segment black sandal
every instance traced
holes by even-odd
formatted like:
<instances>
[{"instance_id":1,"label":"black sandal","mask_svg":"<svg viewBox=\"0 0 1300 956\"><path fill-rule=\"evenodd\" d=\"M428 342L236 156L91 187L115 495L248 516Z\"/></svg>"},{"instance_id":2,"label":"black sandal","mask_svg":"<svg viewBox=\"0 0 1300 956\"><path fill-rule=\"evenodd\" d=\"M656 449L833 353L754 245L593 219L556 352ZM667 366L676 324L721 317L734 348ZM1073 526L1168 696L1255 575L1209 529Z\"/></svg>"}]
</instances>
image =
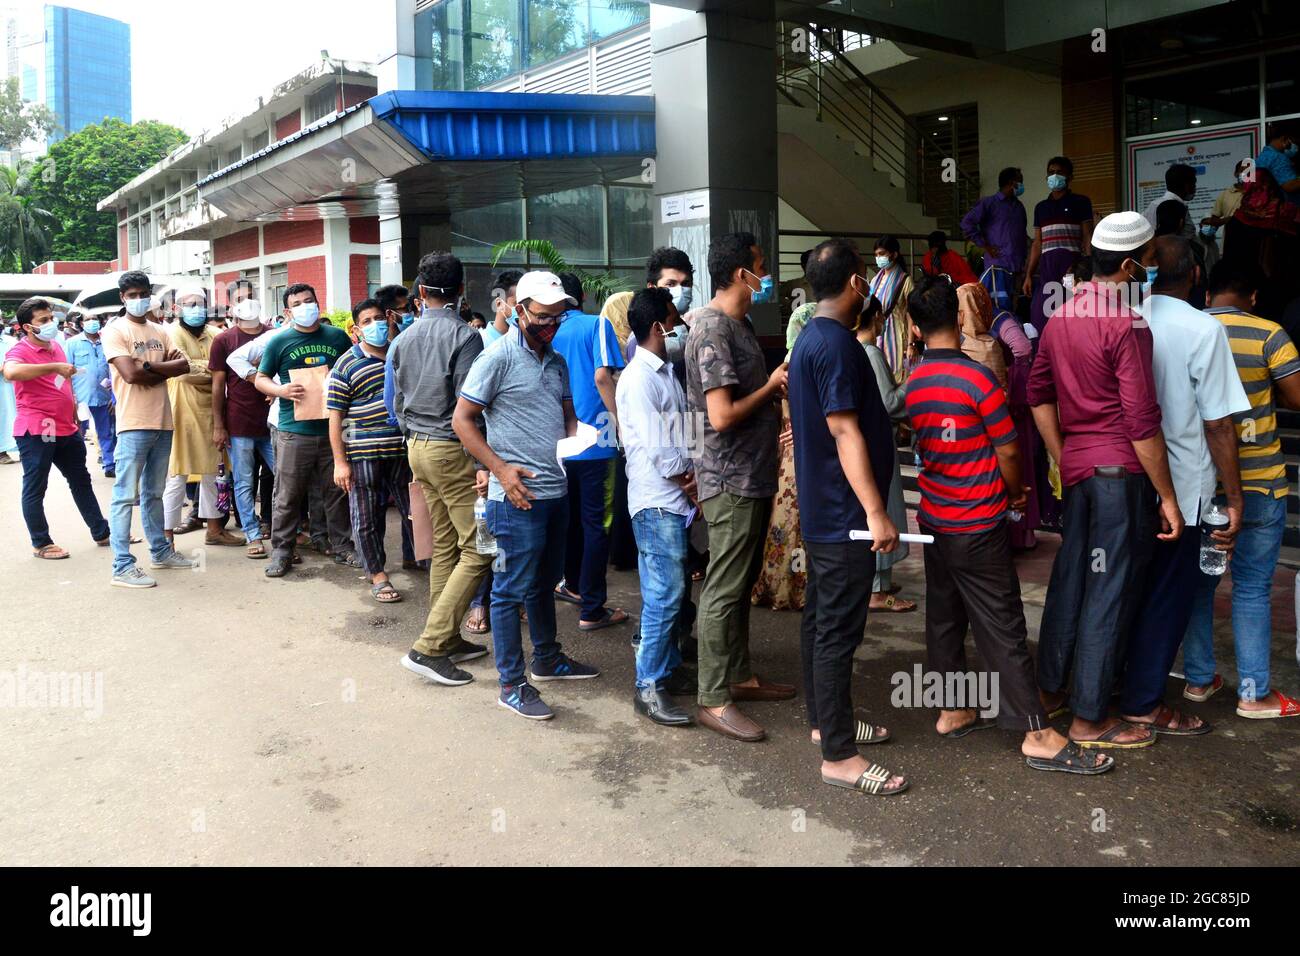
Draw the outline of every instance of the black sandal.
<instances>
[{"instance_id":1,"label":"black sandal","mask_svg":"<svg viewBox=\"0 0 1300 956\"><path fill-rule=\"evenodd\" d=\"M1052 759L1027 756L1026 763L1030 768L1045 771L1056 771L1086 775L1102 774L1114 768L1114 757L1094 751L1085 750L1071 740Z\"/></svg>"},{"instance_id":2,"label":"black sandal","mask_svg":"<svg viewBox=\"0 0 1300 956\"><path fill-rule=\"evenodd\" d=\"M890 789L885 786L891 777L895 775L885 768L873 762L854 782L847 782L828 777L823 774L822 778L824 783L833 786L858 791L864 794L886 796L899 794L907 790L910 784L906 779L897 787Z\"/></svg>"}]
</instances>

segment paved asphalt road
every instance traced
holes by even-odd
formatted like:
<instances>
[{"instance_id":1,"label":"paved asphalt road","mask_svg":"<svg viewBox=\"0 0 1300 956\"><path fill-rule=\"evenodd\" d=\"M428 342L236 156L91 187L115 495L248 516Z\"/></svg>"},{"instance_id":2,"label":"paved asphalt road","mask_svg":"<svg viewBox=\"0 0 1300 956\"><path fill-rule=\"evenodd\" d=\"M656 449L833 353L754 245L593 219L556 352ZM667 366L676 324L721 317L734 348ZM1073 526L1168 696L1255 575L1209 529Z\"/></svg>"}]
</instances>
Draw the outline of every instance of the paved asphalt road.
<instances>
[{"instance_id":1,"label":"paved asphalt road","mask_svg":"<svg viewBox=\"0 0 1300 956\"><path fill-rule=\"evenodd\" d=\"M757 746L728 741L700 729L660 729L632 714L630 627L579 635L574 608L561 604L559 615L565 649L604 670L600 679L545 689L558 717L546 725L524 721L498 708L491 657L467 665L477 681L456 690L427 684L397 665L422 623L428 603L420 580L402 571L393 576L408 600L380 608L354 573L311 554L287 580L271 581L238 549L207 549L203 572L160 572L160 587L143 593L109 588L109 553L92 545L60 477L54 475L47 503L56 540L73 551L67 562L32 559L19 508L20 467L0 467L0 560L4 617L0 638L0 745L7 784L0 793L0 864L1048 864L1294 864L1300 844L1300 723L1236 719L1228 691L1195 709L1215 724L1214 734L1120 755L1117 771L1095 779L1030 771L1022 762L1014 735L994 730L951 742L934 735L932 712L890 706L890 676L923 659L923 615L873 616L858 656L855 697L865 715L889 726L896 739L868 753L913 780L911 792L893 799L866 798L819 783L817 750L807 738L802 701L751 706L770 738ZM797 614L755 609L753 641L757 669L775 679L798 680ZM91 674L82 695L59 706L17 706L18 678L32 694L58 672ZM1031 633L1035 632L1050 555L1046 543L1025 565ZM1278 632L1274 681L1290 693L1300 689L1291 636ZM636 613L636 575L611 572L611 600ZM921 565L915 556L900 567L905 596L920 597ZM1236 677L1220 633L1222 670ZM109 481L95 477L101 503L109 501ZM180 539L189 550L202 546L200 533Z\"/></svg>"}]
</instances>

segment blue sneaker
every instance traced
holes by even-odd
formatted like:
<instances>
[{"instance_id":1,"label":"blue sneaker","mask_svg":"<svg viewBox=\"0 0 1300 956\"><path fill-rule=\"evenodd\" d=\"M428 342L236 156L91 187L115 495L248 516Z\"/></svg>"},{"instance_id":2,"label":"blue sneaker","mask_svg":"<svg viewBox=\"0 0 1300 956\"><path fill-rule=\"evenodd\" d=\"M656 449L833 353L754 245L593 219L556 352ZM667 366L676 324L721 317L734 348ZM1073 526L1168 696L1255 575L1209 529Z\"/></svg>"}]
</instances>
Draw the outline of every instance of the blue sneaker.
<instances>
[{"instance_id":1,"label":"blue sneaker","mask_svg":"<svg viewBox=\"0 0 1300 956\"><path fill-rule=\"evenodd\" d=\"M543 664L534 658L531 664L529 676L532 680L540 682L563 680L575 680L595 678L599 676L599 671L592 667L580 663L561 653L551 664Z\"/></svg>"},{"instance_id":2,"label":"blue sneaker","mask_svg":"<svg viewBox=\"0 0 1300 956\"><path fill-rule=\"evenodd\" d=\"M513 685L502 685L498 704L528 719L535 720L550 720L555 714L542 700L539 692L526 681Z\"/></svg>"}]
</instances>

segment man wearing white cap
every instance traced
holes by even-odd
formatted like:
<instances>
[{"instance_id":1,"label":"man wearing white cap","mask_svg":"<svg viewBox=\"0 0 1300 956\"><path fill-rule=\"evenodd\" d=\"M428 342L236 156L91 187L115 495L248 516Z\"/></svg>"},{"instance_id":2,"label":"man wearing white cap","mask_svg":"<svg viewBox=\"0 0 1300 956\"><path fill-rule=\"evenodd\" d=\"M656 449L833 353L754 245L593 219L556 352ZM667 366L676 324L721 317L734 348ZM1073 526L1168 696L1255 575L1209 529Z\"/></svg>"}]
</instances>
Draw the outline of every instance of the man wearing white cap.
<instances>
[{"instance_id":1,"label":"man wearing white cap","mask_svg":"<svg viewBox=\"0 0 1300 956\"><path fill-rule=\"evenodd\" d=\"M1092 236L1093 280L1080 285L1044 329L1028 388L1028 399L1047 450L1059 466L1064 490L1063 542L1054 563L1041 624L1037 668L1040 691L1049 716L1074 711L1068 737L1085 747L1138 748L1154 743L1152 732L1109 716L1110 696L1139 597L1142 574L1157 540L1176 541L1185 526L1171 477L1152 367L1152 334L1136 309L1154 274L1153 228L1139 212L1122 212L1103 217Z\"/></svg>"},{"instance_id":2,"label":"man wearing white cap","mask_svg":"<svg viewBox=\"0 0 1300 956\"><path fill-rule=\"evenodd\" d=\"M1173 484L1187 527L1193 529L1215 503L1216 467L1225 493L1218 506L1229 517L1225 529L1215 532L1221 550L1230 551L1242 521L1243 501L1235 426L1231 416L1250 409L1224 327L1216 317L1192 306L1185 300L1199 281L1197 260L1187 238L1167 236L1156 240L1157 277L1152 295L1141 307L1154 339L1153 369ZM1120 711L1128 721L1165 735L1188 736L1208 733L1211 725L1194 716L1181 714L1163 703L1167 678L1181 645L1195 603L1190 599L1200 585L1199 536L1192 531L1176 541L1158 541L1146 570L1141 603L1129 642Z\"/></svg>"},{"instance_id":3,"label":"man wearing white cap","mask_svg":"<svg viewBox=\"0 0 1300 956\"><path fill-rule=\"evenodd\" d=\"M526 273L516 285L516 325L474 363L461 389L451 425L468 453L491 473L485 523L497 542L491 610L495 654L501 688L499 704L530 720L548 720L554 715L527 678L537 682L594 678L599 672L566 656L557 642L554 589L562 576L568 521L567 476L557 457L557 442L576 433L577 423L565 360L550 347L565 311L577 305L553 273L537 271ZM526 609L534 653L526 673L519 617L520 606ZM487 426L486 440L476 422L481 414Z\"/></svg>"}]
</instances>

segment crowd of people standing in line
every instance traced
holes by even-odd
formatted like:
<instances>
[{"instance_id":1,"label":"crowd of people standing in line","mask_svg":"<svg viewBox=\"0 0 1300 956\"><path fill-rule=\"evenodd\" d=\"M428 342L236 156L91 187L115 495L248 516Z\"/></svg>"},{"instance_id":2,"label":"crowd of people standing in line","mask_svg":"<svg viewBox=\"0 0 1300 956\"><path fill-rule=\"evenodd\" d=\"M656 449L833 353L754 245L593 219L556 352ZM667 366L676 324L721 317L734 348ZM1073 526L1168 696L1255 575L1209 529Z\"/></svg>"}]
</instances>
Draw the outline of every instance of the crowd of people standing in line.
<instances>
[{"instance_id":1,"label":"crowd of people standing in line","mask_svg":"<svg viewBox=\"0 0 1300 956\"><path fill-rule=\"evenodd\" d=\"M387 605L404 599L387 573L387 509L399 513L404 568L428 571L430 604L425 626L401 664L441 686L470 684L464 664L490 652L463 635L491 632L501 706L534 721L555 716L535 685L600 676L561 648L555 602L575 603L582 632L627 624L627 611L609 606L606 576L620 523L630 528L641 592L633 706L656 725L698 724L740 742L767 736L744 704L793 699L797 686L758 675L748 650L752 602L801 607L802 690L824 782L869 794L900 794L909 782L858 749L890 739L889 729L857 716L852 701L853 658L871 610L904 613L917 608L891 582L906 524L896 428L906 424L916 454L924 558L927 667L944 675L967 675L966 632L1001 685L995 721L960 699L944 699L935 731L947 739L997 725L1024 734L1021 751L1031 768L1097 775L1115 766L1108 752L1211 731L1208 723L1165 703L1165 680L1181 646L1187 666L1186 700L1203 701L1221 688L1211 641L1216 576L1201 572L1198 527L1213 506L1227 515L1211 541L1231 553L1239 716L1300 716L1300 703L1270 686L1271 583L1285 520L1286 480L1275 407L1300 407L1300 359L1286 331L1264 313L1292 280L1240 252L1262 248L1250 230L1284 229L1297 178L1270 161L1244 183L1221 258L1170 204L1190 199L1186 167L1170 168L1170 198L1094 221L1089 199L1070 192L1071 162L1054 157L1029 241L1020 170L1010 169L962 222L966 236L986 253L980 277L936 235L916 275L891 236L874 243L872 272L853 243L831 238L803 257L810 300L790 317L786 360L772 370L748 314L775 294L764 251L747 232L714 237L707 255L712 299L694 304L694 265L680 249L655 250L642 289L610 298L599 315L586 312L579 278L539 271L503 273L491 321L466 321L464 265L446 252L423 256L414 287L386 286L353 306L348 330L325 322L311 285L291 285L270 317L246 280L227 288L227 317L216 314L203 287L179 287L161 304L143 272L119 277L122 313L64 340L56 310L40 297L23 302L2 370L16 395L13 432L24 475L23 512L38 559L69 557L51 538L43 507L51 469L62 472L94 542L112 551L112 585L135 590L157 586L132 553L132 512L139 507L150 572L194 567L175 539L203 527L205 545L239 547L273 579L289 575L307 546L367 575L371 598ZM1033 545L1036 526L1061 529L1035 657L1031 655L1013 552ZM115 481L107 520L92 490L79 406L90 410L104 473ZM423 506L433 533L430 557L418 560L410 508ZM586 426L598 437L573 455L558 452ZM1289 158L1295 149L1282 133L1269 147ZM707 553L697 608L691 581ZM1013 312L1021 295L1031 303L1027 323ZM1049 722L1071 713L1064 735Z\"/></svg>"}]
</instances>

